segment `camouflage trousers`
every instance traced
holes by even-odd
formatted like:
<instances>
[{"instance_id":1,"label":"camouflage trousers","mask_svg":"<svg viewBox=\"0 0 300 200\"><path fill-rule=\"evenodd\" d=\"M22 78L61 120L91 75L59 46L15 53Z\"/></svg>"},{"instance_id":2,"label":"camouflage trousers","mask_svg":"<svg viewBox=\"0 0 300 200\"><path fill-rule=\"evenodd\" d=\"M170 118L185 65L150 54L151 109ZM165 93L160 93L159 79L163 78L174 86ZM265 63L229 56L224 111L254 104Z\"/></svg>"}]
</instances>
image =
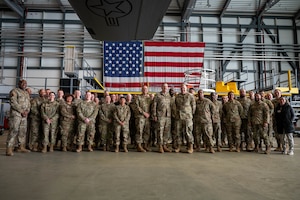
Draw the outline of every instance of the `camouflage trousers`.
<instances>
[{"instance_id":1,"label":"camouflage trousers","mask_svg":"<svg viewBox=\"0 0 300 200\"><path fill-rule=\"evenodd\" d=\"M40 143L41 141L41 136L40 132L41 128L41 118L38 116L34 116L36 117L31 117L30 124L30 144L33 145L36 143Z\"/></svg>"},{"instance_id":2,"label":"camouflage trousers","mask_svg":"<svg viewBox=\"0 0 300 200\"><path fill-rule=\"evenodd\" d=\"M240 135L240 133L241 121L238 121L234 122L227 122L226 125L227 131L227 135L228 143L229 147L236 145L236 146L240 147L241 140Z\"/></svg>"},{"instance_id":3,"label":"camouflage trousers","mask_svg":"<svg viewBox=\"0 0 300 200\"><path fill-rule=\"evenodd\" d=\"M45 123L47 122L43 122L43 138L44 136L42 143L43 145L54 144L56 143L57 131L58 126L58 122L53 122L50 124ZM50 137L49 136L50 134ZM50 139L50 142L49 140Z\"/></svg>"},{"instance_id":4,"label":"camouflage trousers","mask_svg":"<svg viewBox=\"0 0 300 200\"><path fill-rule=\"evenodd\" d=\"M148 118L140 117L135 119L136 125L136 136L135 134L136 143L139 144L144 143L149 144L150 142L150 119Z\"/></svg>"},{"instance_id":5,"label":"camouflage trousers","mask_svg":"<svg viewBox=\"0 0 300 200\"><path fill-rule=\"evenodd\" d=\"M167 144L170 137L171 125L171 118L169 117L159 117L157 123L157 137L158 141L157 141L159 145L165 145Z\"/></svg>"},{"instance_id":6,"label":"camouflage trousers","mask_svg":"<svg viewBox=\"0 0 300 200\"><path fill-rule=\"evenodd\" d=\"M176 147L178 147L178 145L182 145L183 142L182 142L184 138L185 138L188 144L194 144L193 127L193 119L177 119L175 122L175 130L173 138L173 145Z\"/></svg>"},{"instance_id":7,"label":"camouflage trousers","mask_svg":"<svg viewBox=\"0 0 300 200\"><path fill-rule=\"evenodd\" d=\"M253 135L253 139L256 147L257 146L260 144L260 140L263 139L264 143L264 144L269 146L270 144L268 136L268 127L264 127L262 124L256 124L252 126Z\"/></svg>"},{"instance_id":8,"label":"camouflage trousers","mask_svg":"<svg viewBox=\"0 0 300 200\"><path fill-rule=\"evenodd\" d=\"M216 142L216 146L219 147L223 146L222 145L222 140L221 133L222 135L221 127L221 123L219 122L217 123L213 123L213 137Z\"/></svg>"},{"instance_id":9,"label":"camouflage trousers","mask_svg":"<svg viewBox=\"0 0 300 200\"><path fill-rule=\"evenodd\" d=\"M75 120L73 119L67 119L69 120L65 120L61 121L60 127L61 139L62 146L65 147L69 144L69 145L73 144L74 140L75 133L75 129L74 124L75 126Z\"/></svg>"},{"instance_id":10,"label":"camouflage trousers","mask_svg":"<svg viewBox=\"0 0 300 200\"><path fill-rule=\"evenodd\" d=\"M248 124L248 119L242 119L241 127L240 129L241 141L245 142L247 144L245 145L250 145L252 142L253 138L252 131Z\"/></svg>"},{"instance_id":11,"label":"camouflage trousers","mask_svg":"<svg viewBox=\"0 0 300 200\"><path fill-rule=\"evenodd\" d=\"M115 143L116 145L120 145L120 138L122 134L122 138L123 144L128 144L128 141L130 132L129 128L129 124L126 124L126 123L122 126L119 124L115 123Z\"/></svg>"},{"instance_id":12,"label":"camouflage trousers","mask_svg":"<svg viewBox=\"0 0 300 200\"><path fill-rule=\"evenodd\" d=\"M212 123L199 123L195 124L195 133L196 137L195 139L197 148L198 147L200 147L200 143L201 139L199 138L203 137L203 143L206 144L206 147L212 147L214 142L213 141L213 128Z\"/></svg>"},{"instance_id":13,"label":"camouflage trousers","mask_svg":"<svg viewBox=\"0 0 300 200\"><path fill-rule=\"evenodd\" d=\"M9 119L9 132L7 138L7 147L14 147L16 143L16 138L18 143L18 144L25 145L26 141L27 125L27 118L26 118L19 116L11 116Z\"/></svg>"},{"instance_id":14,"label":"camouflage trousers","mask_svg":"<svg viewBox=\"0 0 300 200\"><path fill-rule=\"evenodd\" d=\"M113 124L111 123L109 123L101 121L99 127L98 125L98 129L100 133L100 138L101 144L110 144L112 140L113 136L114 128L113 129Z\"/></svg>"},{"instance_id":15,"label":"camouflage trousers","mask_svg":"<svg viewBox=\"0 0 300 200\"><path fill-rule=\"evenodd\" d=\"M91 122L87 124L83 122L80 121L78 124L78 130L77 145L84 145L85 133L87 133L87 141L89 145L92 145L94 141L95 131L95 123L93 122Z\"/></svg>"}]
</instances>

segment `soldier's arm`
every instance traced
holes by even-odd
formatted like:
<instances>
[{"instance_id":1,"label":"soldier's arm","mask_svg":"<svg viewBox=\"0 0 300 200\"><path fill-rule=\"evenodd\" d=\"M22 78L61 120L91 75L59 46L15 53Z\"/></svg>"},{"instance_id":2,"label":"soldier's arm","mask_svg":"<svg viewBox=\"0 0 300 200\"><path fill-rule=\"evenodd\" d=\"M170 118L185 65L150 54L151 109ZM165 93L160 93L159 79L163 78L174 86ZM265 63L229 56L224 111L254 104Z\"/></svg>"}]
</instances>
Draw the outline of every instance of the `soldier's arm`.
<instances>
[{"instance_id":1,"label":"soldier's arm","mask_svg":"<svg viewBox=\"0 0 300 200\"><path fill-rule=\"evenodd\" d=\"M67 106L63 104L59 106L59 108L61 116L68 118L72 118L73 115L68 112L67 110Z\"/></svg>"},{"instance_id":2,"label":"soldier's arm","mask_svg":"<svg viewBox=\"0 0 300 200\"><path fill-rule=\"evenodd\" d=\"M190 96L192 97L191 100L191 101L192 112L193 116L196 110L196 103L195 99L193 95Z\"/></svg>"},{"instance_id":3,"label":"soldier's arm","mask_svg":"<svg viewBox=\"0 0 300 200\"><path fill-rule=\"evenodd\" d=\"M131 112L129 106L127 106L127 111L128 109L127 113L126 120L128 123L131 117Z\"/></svg>"},{"instance_id":4,"label":"soldier's arm","mask_svg":"<svg viewBox=\"0 0 300 200\"><path fill-rule=\"evenodd\" d=\"M41 106L40 112L41 110L41 116L43 120L47 120L48 118L47 114L45 112L45 104L44 102Z\"/></svg>"},{"instance_id":5,"label":"soldier's arm","mask_svg":"<svg viewBox=\"0 0 300 200\"><path fill-rule=\"evenodd\" d=\"M96 118L98 114L98 106L96 106L95 105L94 110L92 114L89 118L91 120L95 121Z\"/></svg>"},{"instance_id":6,"label":"soldier's arm","mask_svg":"<svg viewBox=\"0 0 300 200\"><path fill-rule=\"evenodd\" d=\"M120 124L121 123L122 123L119 118L118 115L118 111L116 106L114 110L114 116L113 114L115 121L116 119L116 122Z\"/></svg>"},{"instance_id":7,"label":"soldier's arm","mask_svg":"<svg viewBox=\"0 0 300 200\"><path fill-rule=\"evenodd\" d=\"M83 115L81 105L83 103L79 103L76 110L77 114L79 120L84 121L85 121L86 117Z\"/></svg>"},{"instance_id":8,"label":"soldier's arm","mask_svg":"<svg viewBox=\"0 0 300 200\"><path fill-rule=\"evenodd\" d=\"M18 99L18 95L16 91L14 90L13 89L10 93L10 105L11 109L15 110L20 113L22 113L25 111L21 108L21 104L19 104Z\"/></svg>"},{"instance_id":9,"label":"soldier's arm","mask_svg":"<svg viewBox=\"0 0 300 200\"><path fill-rule=\"evenodd\" d=\"M157 115L156 111L157 107L157 95L155 95L153 102L152 112L152 116L154 120L157 120Z\"/></svg>"}]
</instances>

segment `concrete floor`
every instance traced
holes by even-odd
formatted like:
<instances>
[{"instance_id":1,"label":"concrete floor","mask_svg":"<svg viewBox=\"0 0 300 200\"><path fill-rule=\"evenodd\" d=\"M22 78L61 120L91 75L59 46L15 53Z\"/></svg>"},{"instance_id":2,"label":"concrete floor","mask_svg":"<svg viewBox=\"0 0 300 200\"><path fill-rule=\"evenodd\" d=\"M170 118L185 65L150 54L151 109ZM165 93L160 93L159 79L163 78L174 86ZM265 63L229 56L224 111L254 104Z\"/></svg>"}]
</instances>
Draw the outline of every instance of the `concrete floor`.
<instances>
[{"instance_id":1,"label":"concrete floor","mask_svg":"<svg viewBox=\"0 0 300 200\"><path fill-rule=\"evenodd\" d=\"M273 199L290 200L300 198L300 138L295 138L296 147L294 156L289 156L274 152L269 155L248 152L232 153L225 151L213 154L199 152L191 154L183 153L168 153L160 154L156 152L138 153L133 149L129 149L130 153L118 153L97 151L76 153L56 151L52 153L17 153L12 157L5 156L4 141L7 136L0 136L0 199L25 200L96 200L103 199L146 200L151 199L155 200L166 199L177 200L181 199L234 200L246 199L265 200Z\"/></svg>"}]
</instances>

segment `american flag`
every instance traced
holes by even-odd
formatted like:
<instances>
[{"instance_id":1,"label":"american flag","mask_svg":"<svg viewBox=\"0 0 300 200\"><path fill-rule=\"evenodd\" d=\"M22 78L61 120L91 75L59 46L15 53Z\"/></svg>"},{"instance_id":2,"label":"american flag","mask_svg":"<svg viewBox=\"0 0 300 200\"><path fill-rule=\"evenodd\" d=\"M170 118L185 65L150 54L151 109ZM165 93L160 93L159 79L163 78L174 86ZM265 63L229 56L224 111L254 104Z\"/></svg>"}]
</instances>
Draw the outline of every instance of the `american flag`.
<instances>
[{"instance_id":1,"label":"american flag","mask_svg":"<svg viewBox=\"0 0 300 200\"><path fill-rule=\"evenodd\" d=\"M139 41L132 42L104 42L104 87L110 91L140 91L142 85L148 85L150 91L159 91L163 83L167 83L172 87L179 87L184 81L185 77L184 72L193 69L199 69L203 67L203 60L205 43L197 42L159 42L147 41L143 43Z\"/></svg>"}]
</instances>

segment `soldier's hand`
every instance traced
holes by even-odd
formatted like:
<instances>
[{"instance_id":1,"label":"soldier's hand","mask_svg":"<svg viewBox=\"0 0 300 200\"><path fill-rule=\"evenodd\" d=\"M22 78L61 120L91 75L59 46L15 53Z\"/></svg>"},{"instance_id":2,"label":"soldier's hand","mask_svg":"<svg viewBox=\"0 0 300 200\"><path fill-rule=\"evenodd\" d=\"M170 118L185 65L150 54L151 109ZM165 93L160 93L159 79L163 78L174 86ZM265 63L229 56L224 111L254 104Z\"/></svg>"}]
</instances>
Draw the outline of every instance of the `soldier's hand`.
<instances>
[{"instance_id":1,"label":"soldier's hand","mask_svg":"<svg viewBox=\"0 0 300 200\"><path fill-rule=\"evenodd\" d=\"M150 114L146 112L143 112L143 114L145 118L149 118L150 116Z\"/></svg>"},{"instance_id":2,"label":"soldier's hand","mask_svg":"<svg viewBox=\"0 0 300 200\"><path fill-rule=\"evenodd\" d=\"M90 121L90 119L88 118L87 119L86 117L85 122L87 125Z\"/></svg>"},{"instance_id":3,"label":"soldier's hand","mask_svg":"<svg viewBox=\"0 0 300 200\"><path fill-rule=\"evenodd\" d=\"M28 115L28 111L25 111L21 113L22 118L23 117L27 117Z\"/></svg>"}]
</instances>

